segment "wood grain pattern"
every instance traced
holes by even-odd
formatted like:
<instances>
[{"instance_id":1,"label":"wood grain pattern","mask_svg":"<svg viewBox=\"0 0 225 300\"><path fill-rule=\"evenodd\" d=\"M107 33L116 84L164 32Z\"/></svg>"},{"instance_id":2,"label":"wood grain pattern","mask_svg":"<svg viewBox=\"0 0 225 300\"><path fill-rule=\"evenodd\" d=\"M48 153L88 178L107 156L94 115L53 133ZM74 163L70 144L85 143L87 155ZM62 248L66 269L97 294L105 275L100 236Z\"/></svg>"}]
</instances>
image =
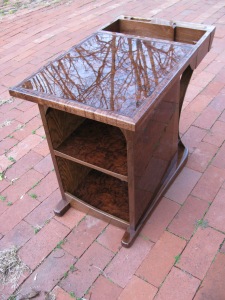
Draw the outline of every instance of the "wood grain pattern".
<instances>
[{"instance_id":1,"label":"wood grain pattern","mask_svg":"<svg viewBox=\"0 0 225 300\"><path fill-rule=\"evenodd\" d=\"M60 157L56 157L56 159L60 175L61 180L63 185L64 191L67 192L73 193L74 189L80 184L91 170L91 169L87 167L70 161L62 158Z\"/></svg>"},{"instance_id":2,"label":"wood grain pattern","mask_svg":"<svg viewBox=\"0 0 225 300\"><path fill-rule=\"evenodd\" d=\"M39 105L48 141L54 163L63 199L57 209L57 213L62 213L69 207L68 203L71 201L100 214L124 225L129 225L122 241L123 245L127 247L131 245L150 213L184 165L187 159L188 151L178 136L180 113L187 88L193 71L211 47L215 27L207 25L127 17L122 17L111 24L100 30L68 51L10 90L10 95L40 104Z\"/></svg>"},{"instance_id":3,"label":"wood grain pattern","mask_svg":"<svg viewBox=\"0 0 225 300\"><path fill-rule=\"evenodd\" d=\"M129 215L128 192L128 184L120 180L99 172L93 169L85 178L74 191L73 194L77 197L89 204L101 210L110 214L126 221L129 221Z\"/></svg>"},{"instance_id":4,"label":"wood grain pattern","mask_svg":"<svg viewBox=\"0 0 225 300\"><path fill-rule=\"evenodd\" d=\"M174 30L173 26L169 25L155 24L147 22L136 20L126 20L120 19L111 24L103 29L103 30L127 34L135 35L143 37L147 37L154 38L163 39L171 41L174 41Z\"/></svg>"},{"instance_id":5,"label":"wood grain pattern","mask_svg":"<svg viewBox=\"0 0 225 300\"><path fill-rule=\"evenodd\" d=\"M57 151L78 159L111 171L120 174L127 176L127 155L126 142L125 138L119 128L115 127L91 120L86 119L61 145L57 148Z\"/></svg>"},{"instance_id":6,"label":"wood grain pattern","mask_svg":"<svg viewBox=\"0 0 225 300\"><path fill-rule=\"evenodd\" d=\"M107 41L100 43L103 50L103 56L108 55L108 62L104 61L104 57L101 60L101 64L106 65L103 73L110 69L108 76L104 77L98 78L99 82L103 82L106 77L108 81L97 91L94 90L96 84L92 81L91 86L87 87L86 83L82 86L85 81L80 81L81 85L77 84L67 71L72 69L76 73L77 64L71 66L71 52L73 48L54 61L54 64L50 63L24 81L9 90L11 96L17 97L43 105L109 124L125 129L135 131L138 126L137 122L146 117L146 112L154 109L154 103L159 100L162 93L166 93L177 76L181 76L182 72L192 63L195 69L211 46L215 30L214 26L202 24L196 24L184 22L178 22L155 19L144 19L132 17L122 17L104 28L111 27L114 32L112 35L110 48ZM120 80L115 80L115 72L113 72L114 61L113 56L119 49L113 50L114 38L121 41L128 40L129 35L117 32L120 30L118 23L125 24L132 24L132 30L136 31L135 23L137 23L138 32L141 32L143 26L144 35L148 35L148 30L145 28L152 28L152 37L134 38L133 50L135 53L135 44L142 44L143 49L144 42L152 42L155 34L159 33L159 37L166 39L164 43L168 43L172 46L179 45L192 47L192 50L184 55L183 59L179 60L177 67L170 68L168 74L164 77L163 81L156 86L153 85L154 91L146 89L146 83L144 79L144 74L140 74L140 70L144 70L145 66L140 49L137 54L133 56L131 65L133 69L131 78L136 78L137 74L141 84L137 84L130 95L126 91L122 96L123 86L129 85L129 79L126 83L126 75L122 86L116 91L120 93L118 98L113 105L111 99L116 93L107 91L120 82ZM97 61L95 66L89 64L90 60L85 59L85 55L86 48L83 53L78 53L85 62L85 68L81 68L80 72L77 73L80 77L87 67L97 75L102 68ZM107 31L100 30L97 35L95 34L76 45L76 48L81 50L86 42ZM132 98L133 106L128 108L124 98L128 97L129 102ZM52 76L57 73L55 77L58 87L52 86ZM134 65L142 60L138 73ZM81 99L84 93L90 94L90 99ZM159 59L155 59L153 54L153 61L163 61L163 56ZM175 41L181 41L182 43L170 41L172 34ZM147 98L143 103L140 95ZM61 59L65 59L68 63L63 64ZM77 88L81 88L79 93L75 92ZM36 77L40 82L32 80ZM151 71L154 74L154 64ZM41 84L41 81L46 81L46 84ZM101 100L96 100L102 94ZM129 66L126 73L129 75ZM128 55L128 60L133 55ZM151 56L145 54L146 58ZM83 79L87 78L85 74ZM101 49L97 52L101 53ZM125 53L129 53L126 49Z\"/></svg>"},{"instance_id":7,"label":"wood grain pattern","mask_svg":"<svg viewBox=\"0 0 225 300\"><path fill-rule=\"evenodd\" d=\"M51 141L53 146L53 148L57 148L61 143L63 143L66 138L71 135L74 131L85 119L79 116L67 113L67 112L50 108L47 110L46 117L47 124L48 126L48 130L51 137Z\"/></svg>"}]
</instances>

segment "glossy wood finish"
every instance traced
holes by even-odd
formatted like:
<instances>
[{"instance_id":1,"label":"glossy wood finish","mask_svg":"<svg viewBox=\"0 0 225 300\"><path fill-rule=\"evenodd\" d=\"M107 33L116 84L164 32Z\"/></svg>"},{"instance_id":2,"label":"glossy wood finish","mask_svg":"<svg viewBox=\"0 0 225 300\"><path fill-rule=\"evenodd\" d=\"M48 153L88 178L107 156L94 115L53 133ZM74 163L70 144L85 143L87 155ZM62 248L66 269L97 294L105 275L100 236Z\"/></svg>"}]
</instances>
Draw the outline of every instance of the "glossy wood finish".
<instances>
[{"instance_id":1,"label":"glossy wood finish","mask_svg":"<svg viewBox=\"0 0 225 300\"><path fill-rule=\"evenodd\" d=\"M211 46L215 28L211 26L129 17L122 17L109 24L47 65L15 87L9 90L11 95L38 103L40 110L62 195L62 199L54 212L61 215L69 208L69 203L75 207L127 228L122 241L123 246L127 247L131 246L136 236L164 193L183 167L187 159L188 153L179 136L179 121L183 102L190 79L194 70L209 50Z\"/></svg>"},{"instance_id":2,"label":"glossy wood finish","mask_svg":"<svg viewBox=\"0 0 225 300\"><path fill-rule=\"evenodd\" d=\"M110 174L127 181L127 158L126 141L120 129L116 127L102 123L87 119L56 149L55 154L80 163L87 165Z\"/></svg>"},{"instance_id":3,"label":"glossy wood finish","mask_svg":"<svg viewBox=\"0 0 225 300\"><path fill-rule=\"evenodd\" d=\"M129 222L129 214L128 191L128 184L118 179L95 170L92 170L84 179L74 191L72 194L76 197L93 206L105 212L123 220Z\"/></svg>"}]
</instances>

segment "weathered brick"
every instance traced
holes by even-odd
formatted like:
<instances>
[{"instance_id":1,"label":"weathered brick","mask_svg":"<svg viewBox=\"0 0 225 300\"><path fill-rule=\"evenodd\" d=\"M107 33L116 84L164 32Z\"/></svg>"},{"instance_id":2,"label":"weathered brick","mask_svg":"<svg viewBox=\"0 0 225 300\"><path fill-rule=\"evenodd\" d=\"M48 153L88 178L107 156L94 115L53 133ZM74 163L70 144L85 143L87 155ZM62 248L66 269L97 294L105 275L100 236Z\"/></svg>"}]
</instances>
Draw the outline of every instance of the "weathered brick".
<instances>
[{"instance_id":1,"label":"weathered brick","mask_svg":"<svg viewBox=\"0 0 225 300\"><path fill-rule=\"evenodd\" d=\"M153 286L160 287L160 286L175 263L175 257L178 257L186 245L186 243L183 239L179 238L172 234L168 232L164 232L164 233L151 250L140 266L136 272L137 275L152 284Z\"/></svg>"},{"instance_id":2,"label":"weathered brick","mask_svg":"<svg viewBox=\"0 0 225 300\"><path fill-rule=\"evenodd\" d=\"M210 143L219 147L221 146L224 141L225 123L221 121L216 121L212 127L209 133L205 136L203 140L206 142Z\"/></svg>"},{"instance_id":3,"label":"weathered brick","mask_svg":"<svg viewBox=\"0 0 225 300\"><path fill-rule=\"evenodd\" d=\"M84 254L80 260L75 264L75 271L69 273L68 277L61 281L60 286L64 289L69 292L74 292L77 297L82 297L99 275L104 270L105 266L109 263L113 256L113 253L97 243L95 241L88 249Z\"/></svg>"},{"instance_id":4,"label":"weathered brick","mask_svg":"<svg viewBox=\"0 0 225 300\"><path fill-rule=\"evenodd\" d=\"M91 300L98 300L102 298L103 299L113 300L117 300L119 296L122 291L122 288L118 286L106 278L100 275L92 286L88 293L88 295L84 298Z\"/></svg>"},{"instance_id":5,"label":"weathered brick","mask_svg":"<svg viewBox=\"0 0 225 300\"><path fill-rule=\"evenodd\" d=\"M13 202L14 202L22 197L26 192L32 188L32 186L42 179L42 175L36 171L35 171L32 169L23 174L17 181L17 178L14 178L15 180L12 185L5 189L3 194L6 196L8 201Z\"/></svg>"},{"instance_id":6,"label":"weathered brick","mask_svg":"<svg viewBox=\"0 0 225 300\"><path fill-rule=\"evenodd\" d=\"M201 219L204 215L209 206L207 202L192 196L189 196L182 207L169 226L169 230L175 234L182 237L186 239L190 239L197 225L197 221Z\"/></svg>"},{"instance_id":7,"label":"weathered brick","mask_svg":"<svg viewBox=\"0 0 225 300\"><path fill-rule=\"evenodd\" d=\"M117 252L121 247L121 240L124 234L124 229L114 226L110 224L109 224L105 230L98 238L98 242L107 248L114 252Z\"/></svg>"},{"instance_id":8,"label":"weathered brick","mask_svg":"<svg viewBox=\"0 0 225 300\"><path fill-rule=\"evenodd\" d=\"M134 275L127 285L118 298L118 300L128 300L133 299L144 300L148 299L149 300L153 299L157 292L157 288L148 283L141 279L135 276Z\"/></svg>"},{"instance_id":9,"label":"weathered brick","mask_svg":"<svg viewBox=\"0 0 225 300\"><path fill-rule=\"evenodd\" d=\"M192 192L192 195L209 202L214 200L214 198L219 190L225 179L225 171L223 170L210 165L204 173L197 184L196 185Z\"/></svg>"},{"instance_id":10,"label":"weathered brick","mask_svg":"<svg viewBox=\"0 0 225 300\"><path fill-rule=\"evenodd\" d=\"M134 243L131 248L121 248L110 264L105 271L106 276L108 277L115 283L123 288L124 288L132 277L135 272L145 258L148 253L152 247L153 243L149 241L145 240L140 237L138 237Z\"/></svg>"},{"instance_id":11,"label":"weathered brick","mask_svg":"<svg viewBox=\"0 0 225 300\"><path fill-rule=\"evenodd\" d=\"M150 216L148 220L145 224L141 231L141 234L149 238L151 241L156 242L162 234L174 217L179 210L180 209L180 205L164 197L161 200L153 212Z\"/></svg>"},{"instance_id":12,"label":"weathered brick","mask_svg":"<svg viewBox=\"0 0 225 300\"><path fill-rule=\"evenodd\" d=\"M225 236L221 233L210 228L203 228L199 227L189 243L182 254L179 262L177 263L178 267L186 271L196 277L202 280L211 264L216 254L219 249L220 245L223 241Z\"/></svg>"},{"instance_id":13,"label":"weathered brick","mask_svg":"<svg viewBox=\"0 0 225 300\"><path fill-rule=\"evenodd\" d=\"M224 279L225 275L225 255L220 253L218 253L215 260L210 267L208 272L201 285L194 299L196 300L217 299L225 299Z\"/></svg>"},{"instance_id":14,"label":"weathered brick","mask_svg":"<svg viewBox=\"0 0 225 300\"><path fill-rule=\"evenodd\" d=\"M3 155L0 156L0 173L2 173L6 171L8 167L12 165L13 163L8 157L3 154Z\"/></svg>"},{"instance_id":15,"label":"weathered brick","mask_svg":"<svg viewBox=\"0 0 225 300\"><path fill-rule=\"evenodd\" d=\"M212 144L204 142L200 142L188 159L187 166L186 164L187 167L199 172L204 172L211 161L218 150L218 147Z\"/></svg>"},{"instance_id":16,"label":"weathered brick","mask_svg":"<svg viewBox=\"0 0 225 300\"><path fill-rule=\"evenodd\" d=\"M14 178L19 178L36 164L42 159L42 156L31 150L26 154L19 160L9 169L8 169L6 173L6 177L11 180Z\"/></svg>"},{"instance_id":17,"label":"weathered brick","mask_svg":"<svg viewBox=\"0 0 225 300\"><path fill-rule=\"evenodd\" d=\"M32 119L39 114L39 110L37 105L35 105L33 106L24 112L23 113L19 113L21 114L16 118L17 120L18 121L22 123L26 123Z\"/></svg>"},{"instance_id":18,"label":"weathered brick","mask_svg":"<svg viewBox=\"0 0 225 300\"><path fill-rule=\"evenodd\" d=\"M44 200L49 196L59 187L55 172L51 172L45 177L44 177L42 181L30 191L30 193L34 193L39 201L43 201Z\"/></svg>"},{"instance_id":19,"label":"weathered brick","mask_svg":"<svg viewBox=\"0 0 225 300\"><path fill-rule=\"evenodd\" d=\"M182 136L182 140L185 146L189 148L190 153L192 153L198 145L203 139L207 132L205 129L200 128L193 126L191 126L186 133Z\"/></svg>"},{"instance_id":20,"label":"weathered brick","mask_svg":"<svg viewBox=\"0 0 225 300\"><path fill-rule=\"evenodd\" d=\"M57 249L52 252L38 268L34 271L20 288L20 293L23 295L27 294L33 289L37 290L42 292L41 296L42 296L44 300L44 292L50 292L53 288L60 280L64 275L76 261L75 258L62 249Z\"/></svg>"},{"instance_id":21,"label":"weathered brick","mask_svg":"<svg viewBox=\"0 0 225 300\"><path fill-rule=\"evenodd\" d=\"M49 224L48 224L35 235L19 250L19 254L22 260L32 269L36 268L37 265L44 260L47 255L54 249L59 242L63 240L69 232L69 229L63 225L52 219Z\"/></svg>"},{"instance_id":22,"label":"weathered brick","mask_svg":"<svg viewBox=\"0 0 225 300\"><path fill-rule=\"evenodd\" d=\"M27 136L25 139L20 142L11 150L7 153L7 156L10 157L10 156L14 158L16 160L18 160L26 154L27 154L33 147L35 151L35 146L41 143L42 139L40 136L31 134L32 135Z\"/></svg>"},{"instance_id":23,"label":"weathered brick","mask_svg":"<svg viewBox=\"0 0 225 300\"><path fill-rule=\"evenodd\" d=\"M66 251L73 255L77 257L80 257L85 251L94 241L106 226L108 224L104 222L91 216L88 216L78 224L68 236L67 238L67 242L63 247Z\"/></svg>"},{"instance_id":24,"label":"weathered brick","mask_svg":"<svg viewBox=\"0 0 225 300\"><path fill-rule=\"evenodd\" d=\"M173 267L159 291L155 298L155 300L181 300L179 299L186 300L192 300L200 284L200 280L183 271L178 269L175 267Z\"/></svg>"},{"instance_id":25,"label":"weathered brick","mask_svg":"<svg viewBox=\"0 0 225 300\"><path fill-rule=\"evenodd\" d=\"M185 203L184 202L187 198L198 181L202 174L186 167L185 167L178 176L175 180L174 182L166 193L166 197L177 202L181 204Z\"/></svg>"},{"instance_id":26,"label":"weathered brick","mask_svg":"<svg viewBox=\"0 0 225 300\"><path fill-rule=\"evenodd\" d=\"M217 154L213 160L212 163L212 165L218 168L225 170L225 142L219 150Z\"/></svg>"},{"instance_id":27,"label":"weathered brick","mask_svg":"<svg viewBox=\"0 0 225 300\"><path fill-rule=\"evenodd\" d=\"M30 199L30 197L26 196L23 197L23 198L17 201L4 212L0 217L0 222L1 226L0 227L0 231L3 235L7 233L12 229L19 223L21 222L23 218L39 204L35 199Z\"/></svg>"},{"instance_id":28,"label":"weathered brick","mask_svg":"<svg viewBox=\"0 0 225 300\"><path fill-rule=\"evenodd\" d=\"M82 212L71 207L63 216L59 217L55 216L55 219L59 222L63 224L69 228L72 229L79 224L79 223L86 215L86 214ZM46 203L46 200L45 201Z\"/></svg>"},{"instance_id":29,"label":"weathered brick","mask_svg":"<svg viewBox=\"0 0 225 300\"><path fill-rule=\"evenodd\" d=\"M36 145L38 146L35 146L33 150L43 156L47 156L49 153L49 148L46 140L45 139L40 143ZM38 136L39 135L34 135L37 136L40 138L42 138Z\"/></svg>"},{"instance_id":30,"label":"weathered brick","mask_svg":"<svg viewBox=\"0 0 225 300\"><path fill-rule=\"evenodd\" d=\"M34 131L41 125L41 121L40 118L36 117L34 117L34 118L25 124L26 123L20 123L22 124L14 133L13 131L13 136L17 139L21 141L30 135L33 134L33 130Z\"/></svg>"},{"instance_id":31,"label":"weathered brick","mask_svg":"<svg viewBox=\"0 0 225 300\"><path fill-rule=\"evenodd\" d=\"M0 142L0 155L4 154L5 153L15 145L18 143L18 142L19 141L14 138L6 137L8 138L6 138Z\"/></svg>"},{"instance_id":32,"label":"weathered brick","mask_svg":"<svg viewBox=\"0 0 225 300\"><path fill-rule=\"evenodd\" d=\"M210 129L215 122L218 117L219 117L220 113L220 112L212 107L210 107L208 106L201 114L194 123L194 125L204 129Z\"/></svg>"},{"instance_id":33,"label":"weathered brick","mask_svg":"<svg viewBox=\"0 0 225 300\"><path fill-rule=\"evenodd\" d=\"M56 296L56 299L61 300L71 300L71 296L68 293L58 286L57 286L53 289L52 293Z\"/></svg>"},{"instance_id":34,"label":"weathered brick","mask_svg":"<svg viewBox=\"0 0 225 300\"><path fill-rule=\"evenodd\" d=\"M38 163L34 166L34 169L38 171L40 173L44 175L46 175L51 171L53 170L53 164L52 159L50 154L45 157Z\"/></svg>"},{"instance_id":35,"label":"weathered brick","mask_svg":"<svg viewBox=\"0 0 225 300\"><path fill-rule=\"evenodd\" d=\"M27 223L22 220L20 223L19 223L3 237L0 241L0 251L15 246L18 248L19 248L25 244L34 234L34 232L31 226Z\"/></svg>"},{"instance_id":36,"label":"weathered brick","mask_svg":"<svg viewBox=\"0 0 225 300\"><path fill-rule=\"evenodd\" d=\"M206 215L205 216L205 220L207 220L208 221L210 226L221 231L225 232L225 215L224 213L225 209L225 205L224 201L225 197L225 191L224 189L220 189L208 211Z\"/></svg>"},{"instance_id":37,"label":"weathered brick","mask_svg":"<svg viewBox=\"0 0 225 300\"><path fill-rule=\"evenodd\" d=\"M60 200L61 198L61 194L59 190L54 191L49 197L35 208L30 214L25 217L25 221L26 221L34 227L36 227L40 226L40 227L44 226L47 221L54 217L54 209L57 204ZM61 223L59 217L59 222Z\"/></svg>"}]
</instances>

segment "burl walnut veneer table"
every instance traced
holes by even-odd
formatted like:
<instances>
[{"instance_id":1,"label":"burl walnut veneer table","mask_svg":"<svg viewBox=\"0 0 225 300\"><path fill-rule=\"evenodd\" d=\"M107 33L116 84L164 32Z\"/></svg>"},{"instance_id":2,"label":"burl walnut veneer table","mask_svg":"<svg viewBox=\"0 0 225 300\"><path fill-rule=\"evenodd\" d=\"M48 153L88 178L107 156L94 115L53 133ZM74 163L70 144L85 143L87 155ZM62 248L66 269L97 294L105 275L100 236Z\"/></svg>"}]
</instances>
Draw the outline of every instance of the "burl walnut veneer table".
<instances>
[{"instance_id":1,"label":"burl walnut veneer table","mask_svg":"<svg viewBox=\"0 0 225 300\"><path fill-rule=\"evenodd\" d=\"M185 93L193 71L201 61L211 47L215 28L211 26L153 19L143 19L123 16L90 36L16 86L10 89L10 95L37 103L39 107L61 192L62 198L55 210L55 214L62 215L70 206L91 212L127 228L122 240L122 246L130 247L141 227L168 187L183 167L187 159L188 153L179 136L179 121Z\"/></svg>"}]
</instances>

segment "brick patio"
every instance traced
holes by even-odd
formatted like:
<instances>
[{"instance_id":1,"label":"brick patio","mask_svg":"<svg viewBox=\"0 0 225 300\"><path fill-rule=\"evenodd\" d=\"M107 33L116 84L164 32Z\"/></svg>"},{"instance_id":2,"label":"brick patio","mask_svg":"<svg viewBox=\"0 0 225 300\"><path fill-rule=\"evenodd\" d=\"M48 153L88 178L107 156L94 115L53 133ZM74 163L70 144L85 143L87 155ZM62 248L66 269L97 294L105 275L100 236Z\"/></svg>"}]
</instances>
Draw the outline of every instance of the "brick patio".
<instances>
[{"instance_id":1,"label":"brick patio","mask_svg":"<svg viewBox=\"0 0 225 300\"><path fill-rule=\"evenodd\" d=\"M34 299L45 299L45 292L53 291L57 300L68 300L76 297L93 300L148 300L152 299L163 300L225 300L225 294L225 107L225 0L144 0L138 1L122 0L75 1L63 5L57 4L50 7L38 7L34 10L21 10L17 14L5 16L0 21L0 171L6 175L0 182L0 250L9 248L13 245L19 247L19 255L31 270L21 278L19 287L16 291L9 285L1 288L2 300L20 291L21 295L27 294L33 287L42 293ZM214 24L217 28L212 49L195 72L185 99L180 129L184 142L190 150L188 163L146 223L135 243L130 249L121 248L120 241L123 234L123 230L71 208L62 218L54 216L53 209L60 197L58 186L37 105L17 99L10 99L8 89L49 61L103 25L121 14Z\"/></svg>"}]
</instances>

